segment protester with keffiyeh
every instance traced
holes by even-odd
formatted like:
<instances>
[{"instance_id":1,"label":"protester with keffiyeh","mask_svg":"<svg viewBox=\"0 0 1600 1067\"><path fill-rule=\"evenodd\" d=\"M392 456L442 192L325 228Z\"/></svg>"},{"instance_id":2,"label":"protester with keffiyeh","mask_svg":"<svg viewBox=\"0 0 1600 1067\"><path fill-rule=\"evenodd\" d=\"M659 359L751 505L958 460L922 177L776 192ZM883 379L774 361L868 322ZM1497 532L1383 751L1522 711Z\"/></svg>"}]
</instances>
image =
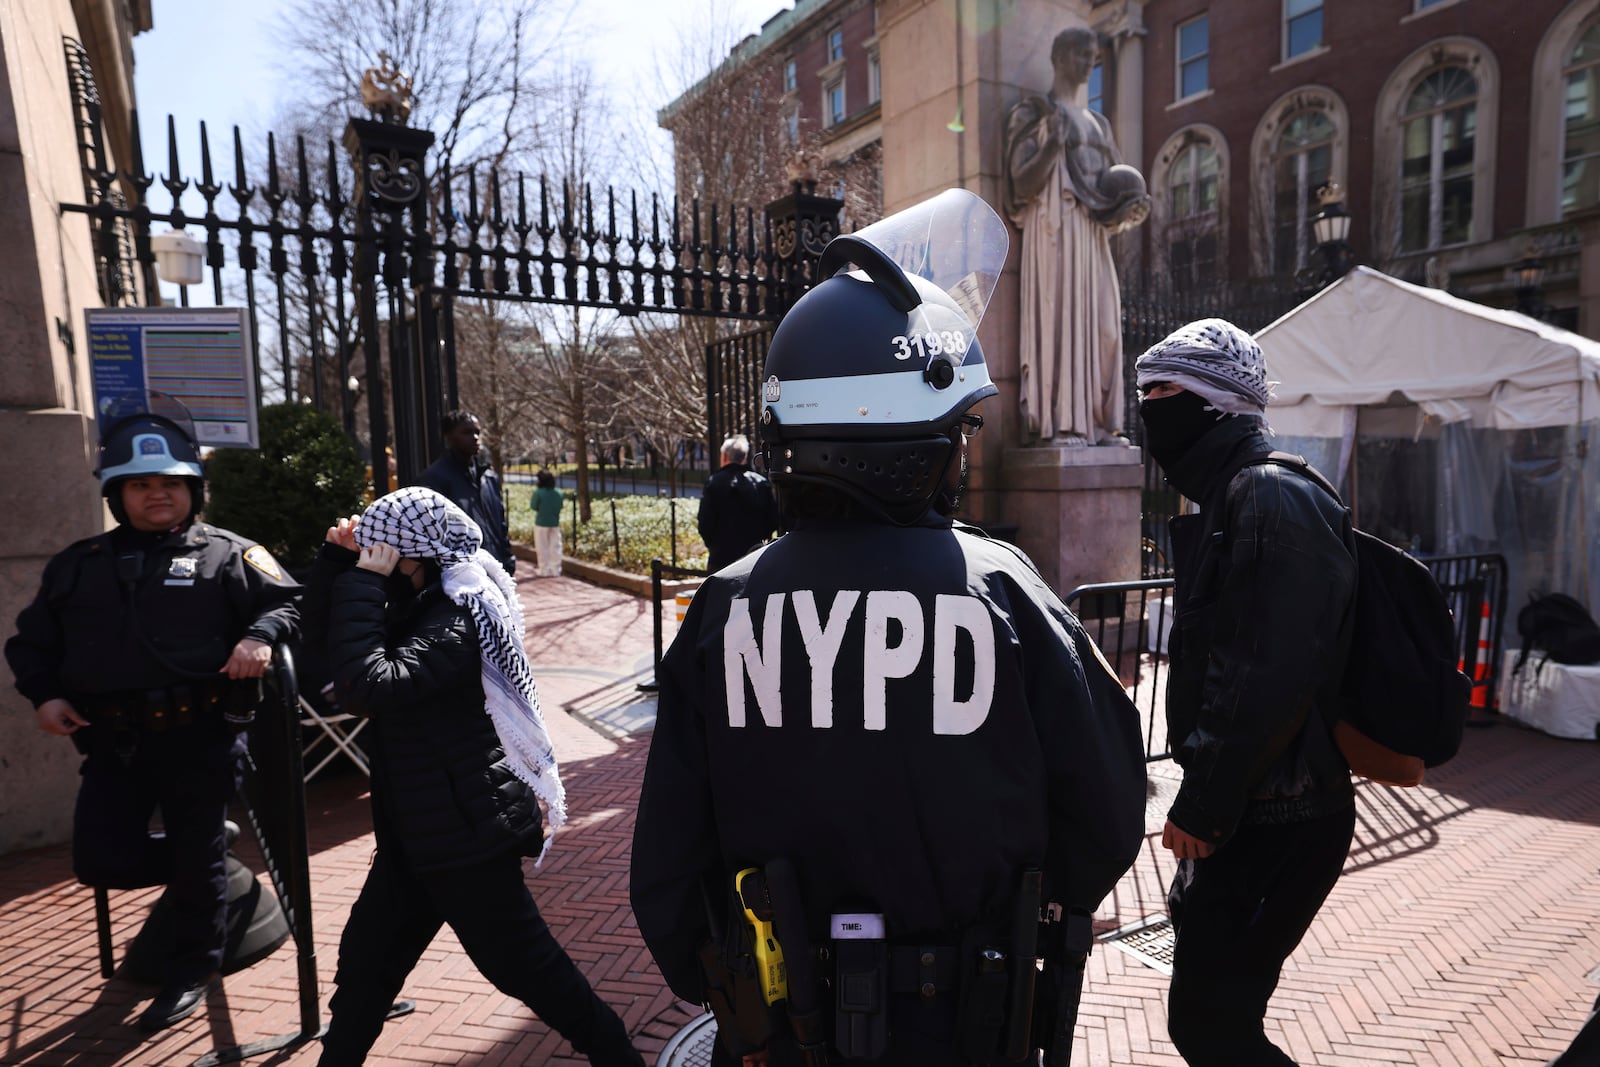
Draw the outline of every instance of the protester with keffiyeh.
<instances>
[{"instance_id":1,"label":"protester with keffiyeh","mask_svg":"<svg viewBox=\"0 0 1600 1067\"><path fill-rule=\"evenodd\" d=\"M1269 462L1275 452L1265 422L1272 386L1261 350L1249 334L1223 319L1204 319L1185 325L1135 362L1144 445L1174 488L1198 505L1198 512L1171 519L1176 605L1167 676L1166 710L1169 748L1183 775L1160 839L1179 862L1167 898L1176 935L1167 1012L1169 1035L1191 1067L1281 1067L1294 1063L1265 1034L1264 1017L1285 963L1340 876L1352 837L1356 810L1349 769L1333 738L1336 698L1346 668L1356 575L1354 535L1347 509L1300 466Z\"/></svg>"},{"instance_id":2,"label":"protester with keffiyeh","mask_svg":"<svg viewBox=\"0 0 1600 1067\"><path fill-rule=\"evenodd\" d=\"M321 1065L363 1063L407 977L442 925L448 923L475 966L503 992L521 1000L595 1065L644 1067L618 1015L599 998L550 932L524 880L522 857L542 856L547 847L538 803L544 801L552 834L566 820L565 798L522 640L523 626L514 584L500 563L482 548L481 531L464 512L433 490L412 486L378 499L363 515L332 526L309 583L304 606L307 641L324 644L341 708L371 721L362 739L370 757L376 851L363 889L344 928Z\"/></svg>"}]
</instances>

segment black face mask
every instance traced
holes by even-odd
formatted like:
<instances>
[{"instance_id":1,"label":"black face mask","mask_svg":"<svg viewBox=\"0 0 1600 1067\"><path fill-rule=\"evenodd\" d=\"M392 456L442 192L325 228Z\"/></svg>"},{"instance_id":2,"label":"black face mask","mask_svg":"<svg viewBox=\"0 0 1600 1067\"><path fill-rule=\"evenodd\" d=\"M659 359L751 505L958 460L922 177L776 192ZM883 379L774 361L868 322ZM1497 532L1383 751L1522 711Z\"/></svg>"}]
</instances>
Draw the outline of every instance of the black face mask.
<instances>
[{"instance_id":1,"label":"black face mask","mask_svg":"<svg viewBox=\"0 0 1600 1067\"><path fill-rule=\"evenodd\" d=\"M387 599L391 608L398 608L407 605L417 596L419 591L414 585L410 576L401 573L398 567L385 578L385 590Z\"/></svg>"},{"instance_id":2,"label":"black face mask","mask_svg":"<svg viewBox=\"0 0 1600 1067\"><path fill-rule=\"evenodd\" d=\"M1206 409L1208 401L1197 393L1186 390L1167 397L1143 400L1138 407L1144 427L1144 445L1162 469L1170 474L1172 467L1208 432L1217 425L1222 413Z\"/></svg>"}]
</instances>

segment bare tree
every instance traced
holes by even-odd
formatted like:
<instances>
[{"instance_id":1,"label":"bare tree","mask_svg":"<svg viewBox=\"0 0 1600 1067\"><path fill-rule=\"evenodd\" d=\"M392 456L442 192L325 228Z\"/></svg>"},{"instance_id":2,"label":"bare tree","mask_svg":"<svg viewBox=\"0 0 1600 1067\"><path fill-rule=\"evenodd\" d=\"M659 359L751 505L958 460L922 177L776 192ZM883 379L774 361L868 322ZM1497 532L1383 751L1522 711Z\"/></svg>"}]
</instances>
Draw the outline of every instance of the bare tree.
<instances>
[{"instance_id":1,"label":"bare tree","mask_svg":"<svg viewBox=\"0 0 1600 1067\"><path fill-rule=\"evenodd\" d=\"M275 30L284 56L293 57L293 67L284 69L287 112L301 116L301 128L337 134L359 102L358 87L363 73L385 53L410 78L415 92L409 124L435 133L439 158L458 170L483 164L499 165L538 148L537 118L552 90L538 74L550 64L572 12L568 0L347 0L336 5L319 0L294 0L284 10Z\"/></svg>"}]
</instances>

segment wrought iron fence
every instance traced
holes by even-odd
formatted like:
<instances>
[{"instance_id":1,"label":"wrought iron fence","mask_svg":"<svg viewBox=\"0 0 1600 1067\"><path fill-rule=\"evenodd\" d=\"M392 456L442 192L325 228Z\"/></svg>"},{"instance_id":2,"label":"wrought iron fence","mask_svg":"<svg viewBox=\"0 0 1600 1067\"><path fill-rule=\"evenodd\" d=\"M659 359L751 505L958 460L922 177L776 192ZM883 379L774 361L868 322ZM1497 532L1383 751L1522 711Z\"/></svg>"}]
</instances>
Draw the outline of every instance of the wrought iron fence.
<instances>
[{"instance_id":1,"label":"wrought iron fence","mask_svg":"<svg viewBox=\"0 0 1600 1067\"><path fill-rule=\"evenodd\" d=\"M433 152L433 134L391 122L351 118L340 144L311 145L298 135L287 147L268 134L264 166L249 166L241 133L232 129L231 160L213 154L207 126L199 125L199 172L183 170L174 121L166 122L166 170L158 176L145 163L137 113L131 115L132 142L124 166L112 167L105 145L100 101L81 45L64 41L84 178L84 202L60 207L89 216L103 301L110 306L160 302L152 228L198 226L213 300L243 302L248 307L258 381L262 371L262 320L271 318L285 395L338 409L353 432L352 370L360 370L374 452L393 437L400 479L411 481L437 447L440 415L458 404L453 309L459 299L505 300L610 309L626 316L651 311L773 323L813 283L816 257L836 230L840 201L815 195L814 183L793 183L792 194L757 210L596 187L582 182L472 168L461 171ZM189 305L187 284L178 299Z\"/></svg>"}]
</instances>

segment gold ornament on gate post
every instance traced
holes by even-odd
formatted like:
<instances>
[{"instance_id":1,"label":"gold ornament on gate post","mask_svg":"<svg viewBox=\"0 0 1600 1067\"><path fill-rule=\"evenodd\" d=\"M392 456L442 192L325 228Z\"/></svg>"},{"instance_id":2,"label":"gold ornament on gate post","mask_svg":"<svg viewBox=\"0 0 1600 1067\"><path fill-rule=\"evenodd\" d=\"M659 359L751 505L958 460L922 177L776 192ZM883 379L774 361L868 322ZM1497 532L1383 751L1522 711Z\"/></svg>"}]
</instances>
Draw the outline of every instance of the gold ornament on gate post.
<instances>
[{"instance_id":1,"label":"gold ornament on gate post","mask_svg":"<svg viewBox=\"0 0 1600 1067\"><path fill-rule=\"evenodd\" d=\"M412 109L413 94L411 78L400 70L387 51L379 51L380 66L367 68L362 77L360 91L363 104L376 117L384 123L404 125Z\"/></svg>"}]
</instances>

